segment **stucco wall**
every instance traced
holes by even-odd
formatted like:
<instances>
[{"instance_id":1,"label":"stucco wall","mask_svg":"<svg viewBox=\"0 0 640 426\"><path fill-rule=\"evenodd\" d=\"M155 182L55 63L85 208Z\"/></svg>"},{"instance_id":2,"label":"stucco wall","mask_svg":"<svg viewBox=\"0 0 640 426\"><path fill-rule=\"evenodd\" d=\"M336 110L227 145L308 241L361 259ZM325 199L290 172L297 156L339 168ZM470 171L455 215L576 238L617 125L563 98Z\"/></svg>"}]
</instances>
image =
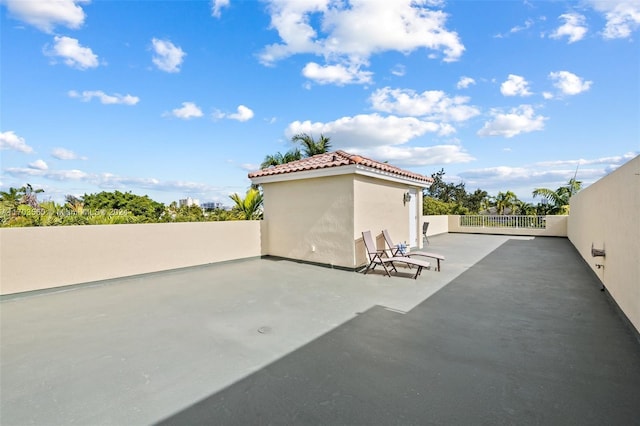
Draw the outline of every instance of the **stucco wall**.
<instances>
[{"instance_id":1,"label":"stucco wall","mask_svg":"<svg viewBox=\"0 0 640 426\"><path fill-rule=\"evenodd\" d=\"M138 274L243 258L261 256L260 221L232 221L222 222L78 226L33 227L27 228L0 228L0 294L9 294L88 282Z\"/></svg>"},{"instance_id":2,"label":"stucco wall","mask_svg":"<svg viewBox=\"0 0 640 426\"><path fill-rule=\"evenodd\" d=\"M449 215L429 215L427 216L423 216L423 222L429 222L429 226L427 232L427 236L436 235L450 232L449 231ZM422 225L420 228L420 232L422 232Z\"/></svg>"},{"instance_id":3,"label":"stucco wall","mask_svg":"<svg viewBox=\"0 0 640 426\"><path fill-rule=\"evenodd\" d=\"M390 182L363 176L356 176L354 181L355 191L354 222L354 238L356 242L356 257L355 266L367 265L368 261L362 240L362 232L369 230L376 239L379 248L384 248L384 243L381 234L383 229L387 228L395 243L401 243L409 240L409 211L410 203L403 202L403 196L410 188L405 184ZM421 188L416 188L417 196L415 213L418 215L416 224L418 236L421 236L421 223L422 195ZM422 239L418 237L418 241L421 247Z\"/></svg>"},{"instance_id":4,"label":"stucco wall","mask_svg":"<svg viewBox=\"0 0 640 426\"><path fill-rule=\"evenodd\" d=\"M309 179L286 181L263 184L266 231L266 247L263 251L269 255L350 268L354 266L353 215L353 175L340 175Z\"/></svg>"},{"instance_id":5,"label":"stucco wall","mask_svg":"<svg viewBox=\"0 0 640 426\"><path fill-rule=\"evenodd\" d=\"M602 282L613 298L638 331L640 331L640 155L608 175L582 190L571 199L568 229L568 237L578 251ZM605 250L606 257L592 257L591 252L592 243L595 248ZM598 270L596 264L605 265Z\"/></svg>"}]
</instances>

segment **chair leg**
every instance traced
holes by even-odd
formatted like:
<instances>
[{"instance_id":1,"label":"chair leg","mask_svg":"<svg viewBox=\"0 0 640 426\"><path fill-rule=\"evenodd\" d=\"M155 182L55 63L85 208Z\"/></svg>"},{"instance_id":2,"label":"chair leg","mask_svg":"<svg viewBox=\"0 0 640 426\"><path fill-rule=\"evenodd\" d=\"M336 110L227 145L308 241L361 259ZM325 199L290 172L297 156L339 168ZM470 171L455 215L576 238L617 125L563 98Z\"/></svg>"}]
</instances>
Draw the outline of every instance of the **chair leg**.
<instances>
[{"instance_id":1,"label":"chair leg","mask_svg":"<svg viewBox=\"0 0 640 426\"><path fill-rule=\"evenodd\" d=\"M384 263L381 263L381 265L385 271L386 275L386 276L391 277L391 275L387 267ZM395 271L395 269L393 263L391 263L392 269L393 267Z\"/></svg>"},{"instance_id":2,"label":"chair leg","mask_svg":"<svg viewBox=\"0 0 640 426\"><path fill-rule=\"evenodd\" d=\"M418 266L417 269L416 273L414 277L414 279L418 279L417 278L420 274L422 270L422 266Z\"/></svg>"}]
</instances>

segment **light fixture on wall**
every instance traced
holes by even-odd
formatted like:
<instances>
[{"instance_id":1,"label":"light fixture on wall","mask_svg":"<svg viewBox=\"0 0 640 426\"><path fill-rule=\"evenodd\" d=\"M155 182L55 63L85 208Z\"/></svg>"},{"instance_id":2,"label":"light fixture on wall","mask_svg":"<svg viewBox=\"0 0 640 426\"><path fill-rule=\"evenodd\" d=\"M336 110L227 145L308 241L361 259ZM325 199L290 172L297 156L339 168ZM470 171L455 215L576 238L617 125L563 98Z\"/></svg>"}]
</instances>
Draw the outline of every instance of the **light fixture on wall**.
<instances>
[{"instance_id":1,"label":"light fixture on wall","mask_svg":"<svg viewBox=\"0 0 640 426\"><path fill-rule=\"evenodd\" d=\"M411 200L411 194L410 192L406 192L403 196L403 203L405 204Z\"/></svg>"}]
</instances>

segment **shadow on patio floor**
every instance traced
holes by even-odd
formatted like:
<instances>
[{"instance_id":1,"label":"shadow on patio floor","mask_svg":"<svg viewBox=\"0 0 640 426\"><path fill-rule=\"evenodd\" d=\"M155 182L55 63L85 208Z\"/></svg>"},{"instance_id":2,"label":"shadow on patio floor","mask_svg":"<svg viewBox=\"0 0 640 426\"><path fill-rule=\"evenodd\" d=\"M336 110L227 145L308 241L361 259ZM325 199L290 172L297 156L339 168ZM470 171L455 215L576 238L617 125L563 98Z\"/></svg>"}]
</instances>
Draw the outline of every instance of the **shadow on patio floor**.
<instances>
[{"instance_id":1,"label":"shadow on patio floor","mask_svg":"<svg viewBox=\"0 0 640 426\"><path fill-rule=\"evenodd\" d=\"M158 425L211 424L521 424L640 424L640 345L600 289L599 283L567 240L555 238L508 241L407 314L376 306L253 374L162 421Z\"/></svg>"}]
</instances>

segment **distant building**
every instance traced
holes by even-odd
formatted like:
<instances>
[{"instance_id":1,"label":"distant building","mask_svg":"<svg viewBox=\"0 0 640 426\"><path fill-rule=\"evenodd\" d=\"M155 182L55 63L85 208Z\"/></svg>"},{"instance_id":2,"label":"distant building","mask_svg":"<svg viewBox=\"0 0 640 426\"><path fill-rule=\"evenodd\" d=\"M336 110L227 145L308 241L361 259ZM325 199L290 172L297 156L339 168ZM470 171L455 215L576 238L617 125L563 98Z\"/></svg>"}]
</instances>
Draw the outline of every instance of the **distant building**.
<instances>
[{"instance_id":1,"label":"distant building","mask_svg":"<svg viewBox=\"0 0 640 426\"><path fill-rule=\"evenodd\" d=\"M188 206L186 207L196 206L200 206L200 201L197 199L193 199L190 197L185 198L187 199L180 199L179 202L179 207Z\"/></svg>"},{"instance_id":2,"label":"distant building","mask_svg":"<svg viewBox=\"0 0 640 426\"><path fill-rule=\"evenodd\" d=\"M222 203L220 202L205 202L201 204L201 207L206 210L222 209L223 207Z\"/></svg>"}]
</instances>

